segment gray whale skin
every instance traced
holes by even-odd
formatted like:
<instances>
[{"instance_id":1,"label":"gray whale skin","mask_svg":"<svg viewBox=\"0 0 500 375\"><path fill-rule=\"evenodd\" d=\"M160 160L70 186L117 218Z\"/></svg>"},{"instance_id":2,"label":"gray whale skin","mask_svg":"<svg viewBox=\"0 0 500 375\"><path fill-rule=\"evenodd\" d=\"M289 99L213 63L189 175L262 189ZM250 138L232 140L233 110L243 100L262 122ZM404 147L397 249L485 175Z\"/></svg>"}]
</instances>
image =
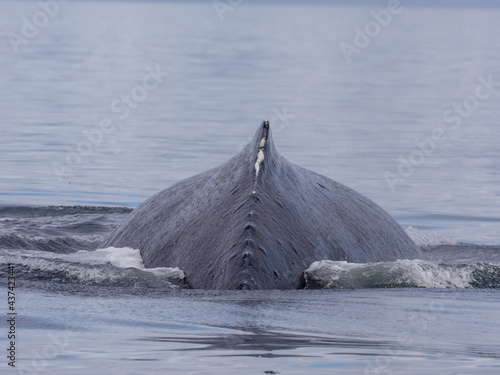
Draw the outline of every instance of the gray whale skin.
<instances>
[{"instance_id":1,"label":"gray whale skin","mask_svg":"<svg viewBox=\"0 0 500 375\"><path fill-rule=\"evenodd\" d=\"M145 267L178 267L185 272L187 282L191 288L206 289L295 289L303 286L303 273L313 261L328 260L362 263L419 258L420 250L401 227L380 207L364 196L347 187L328 178L290 163L278 154L273 143L269 122L264 121L249 144L238 154L222 165L179 182L149 198L131 213L122 226L116 229L104 243L104 247L128 247L140 249Z\"/></svg>"}]
</instances>

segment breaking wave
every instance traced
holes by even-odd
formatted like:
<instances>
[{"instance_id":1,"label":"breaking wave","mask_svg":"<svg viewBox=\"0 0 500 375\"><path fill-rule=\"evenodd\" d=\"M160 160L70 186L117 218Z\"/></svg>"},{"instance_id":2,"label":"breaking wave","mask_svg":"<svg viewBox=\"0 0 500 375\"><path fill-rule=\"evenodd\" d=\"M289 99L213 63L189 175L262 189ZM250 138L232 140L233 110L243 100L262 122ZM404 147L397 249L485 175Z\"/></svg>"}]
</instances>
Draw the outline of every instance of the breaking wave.
<instances>
[{"instance_id":1,"label":"breaking wave","mask_svg":"<svg viewBox=\"0 0 500 375\"><path fill-rule=\"evenodd\" d=\"M350 263L343 261L335 261L323 260L312 263L303 276L306 289L346 289L369 288L500 288L500 265L487 263L465 264L448 264L417 260L400 260L393 262L383 262L362 264L358 263Z\"/></svg>"},{"instance_id":2,"label":"breaking wave","mask_svg":"<svg viewBox=\"0 0 500 375\"><path fill-rule=\"evenodd\" d=\"M184 272L178 268L158 268L148 269L144 267L139 250L128 248L116 248L111 247L92 251L83 250L70 254L56 254L44 251L18 251L4 250L0 252L0 264L12 263L16 264L16 274L18 279L34 281L49 281L63 283L75 283L89 285L132 287L177 288L187 287Z\"/></svg>"}]
</instances>

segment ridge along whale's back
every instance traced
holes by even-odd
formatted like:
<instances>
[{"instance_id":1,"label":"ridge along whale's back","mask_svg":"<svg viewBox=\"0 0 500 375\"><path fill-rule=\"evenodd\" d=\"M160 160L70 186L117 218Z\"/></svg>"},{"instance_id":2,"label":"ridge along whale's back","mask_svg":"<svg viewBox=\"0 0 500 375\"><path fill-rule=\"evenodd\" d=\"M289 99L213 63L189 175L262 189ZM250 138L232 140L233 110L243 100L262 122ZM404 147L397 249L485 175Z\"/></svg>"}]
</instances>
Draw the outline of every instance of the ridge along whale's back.
<instances>
[{"instance_id":1,"label":"ridge along whale's back","mask_svg":"<svg viewBox=\"0 0 500 375\"><path fill-rule=\"evenodd\" d=\"M420 251L402 228L381 208L369 199L349 188L330 179L290 163L278 154L273 143L269 122L264 121L251 142L239 153L223 165L177 183L150 198L133 211L122 226L113 232L103 246L139 248L146 267L178 267L185 271L187 283L193 288L212 289L294 289L300 287L302 273L312 262L320 260L342 260L359 263L413 259L421 255Z\"/></svg>"}]
</instances>

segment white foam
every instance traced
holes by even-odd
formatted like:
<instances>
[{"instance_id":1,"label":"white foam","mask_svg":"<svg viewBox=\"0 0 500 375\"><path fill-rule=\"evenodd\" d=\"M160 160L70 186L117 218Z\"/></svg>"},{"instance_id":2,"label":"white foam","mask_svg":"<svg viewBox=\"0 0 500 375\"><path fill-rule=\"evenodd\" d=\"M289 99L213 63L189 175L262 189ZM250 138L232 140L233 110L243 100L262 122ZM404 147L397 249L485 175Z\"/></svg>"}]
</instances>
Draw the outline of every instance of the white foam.
<instances>
[{"instance_id":1,"label":"white foam","mask_svg":"<svg viewBox=\"0 0 500 375\"><path fill-rule=\"evenodd\" d=\"M472 273L475 269L474 266L462 266L439 264L425 261L415 260L399 260L392 263L392 267L391 271L402 271L403 275L400 277L410 284L413 283L418 287L431 288L470 288L473 280Z\"/></svg>"},{"instance_id":2,"label":"white foam","mask_svg":"<svg viewBox=\"0 0 500 375\"><path fill-rule=\"evenodd\" d=\"M63 272L67 277L76 278L82 281L94 283L99 283L105 281L115 281L121 276L116 273L110 272L102 268L81 267L81 265L74 263L56 262L55 259L50 256L43 258L38 257L33 254L22 255L20 254L11 254L9 255L0 257L0 261L5 262L12 262L19 266L23 266L27 267L31 270L38 270L46 273ZM44 253L42 252L36 251L36 253Z\"/></svg>"},{"instance_id":3,"label":"white foam","mask_svg":"<svg viewBox=\"0 0 500 375\"><path fill-rule=\"evenodd\" d=\"M59 254L42 251L27 250L17 251L3 251L0 255L0 262L9 263L14 263L45 272L62 272L69 277L74 277L85 282L92 282L115 281L123 277L123 271L129 269L136 269L147 273L162 279L168 279L183 280L185 276L184 272L177 267L173 268L164 267L152 268L145 268L140 254L140 250L126 247L122 248L109 247L104 249L98 249L94 251L87 251L83 250L70 254ZM88 267L91 266L104 266L111 265L117 268L114 270L103 267Z\"/></svg>"},{"instance_id":4,"label":"white foam","mask_svg":"<svg viewBox=\"0 0 500 375\"><path fill-rule=\"evenodd\" d=\"M343 261L322 260L312 263L304 273L306 283L313 283L323 288L354 288L407 286L429 288L472 288L473 272L478 269L478 265L464 265L440 264L418 260L400 260L393 262L363 263L350 263Z\"/></svg>"},{"instance_id":5,"label":"white foam","mask_svg":"<svg viewBox=\"0 0 500 375\"><path fill-rule=\"evenodd\" d=\"M77 262L91 264L111 264L116 267L123 268L132 268L144 269L144 265L140 254L140 250L127 247L121 248L109 247L102 249L98 249L94 251L87 251L83 250L72 254L65 255L64 260L73 262Z\"/></svg>"},{"instance_id":6,"label":"white foam","mask_svg":"<svg viewBox=\"0 0 500 375\"><path fill-rule=\"evenodd\" d=\"M102 264L102 265L111 264L116 267L123 268L128 268L132 267L141 269L145 269L140 253L140 250L126 247L120 248L109 247L104 249L98 249L94 251L90 251L82 250L75 253L67 254L60 254L43 251L30 250L18 251L7 251L4 253L8 254L21 256L24 258L31 258L51 260L59 260L65 262L79 263L95 265Z\"/></svg>"},{"instance_id":7,"label":"white foam","mask_svg":"<svg viewBox=\"0 0 500 375\"><path fill-rule=\"evenodd\" d=\"M441 233L431 232L425 231L421 231L416 228L410 226L404 229L406 232L415 243L419 246L425 246L448 245L456 245L458 242L451 238Z\"/></svg>"}]
</instances>

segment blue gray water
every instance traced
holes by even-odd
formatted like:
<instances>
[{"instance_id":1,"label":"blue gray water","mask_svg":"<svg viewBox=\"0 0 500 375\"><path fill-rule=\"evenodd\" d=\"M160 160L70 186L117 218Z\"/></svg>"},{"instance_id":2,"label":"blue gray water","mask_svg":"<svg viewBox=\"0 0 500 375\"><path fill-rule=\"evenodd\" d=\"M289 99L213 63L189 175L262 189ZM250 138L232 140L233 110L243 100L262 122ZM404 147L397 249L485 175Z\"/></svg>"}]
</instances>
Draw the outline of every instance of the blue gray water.
<instances>
[{"instance_id":1,"label":"blue gray water","mask_svg":"<svg viewBox=\"0 0 500 375\"><path fill-rule=\"evenodd\" d=\"M494 6L416 6L409 1L389 10L387 1L357 6L317 4L221 2L68 2L44 11L36 1L0 2L0 276L6 281L8 261L17 263L18 365L27 373L51 374L228 373L301 373L496 374L500 365L499 293L500 235L499 111L500 89L500 9ZM388 211L427 252L424 261L375 265L323 264L316 287L335 289L278 292L206 292L184 289L171 270L144 271L134 249L95 249L115 225L143 200L175 182L223 163L242 148L265 117L270 120L278 151L290 161L339 181L366 195ZM7 334L1 334L1 346L7 345ZM372 34L364 37L358 29Z\"/></svg>"}]
</instances>

